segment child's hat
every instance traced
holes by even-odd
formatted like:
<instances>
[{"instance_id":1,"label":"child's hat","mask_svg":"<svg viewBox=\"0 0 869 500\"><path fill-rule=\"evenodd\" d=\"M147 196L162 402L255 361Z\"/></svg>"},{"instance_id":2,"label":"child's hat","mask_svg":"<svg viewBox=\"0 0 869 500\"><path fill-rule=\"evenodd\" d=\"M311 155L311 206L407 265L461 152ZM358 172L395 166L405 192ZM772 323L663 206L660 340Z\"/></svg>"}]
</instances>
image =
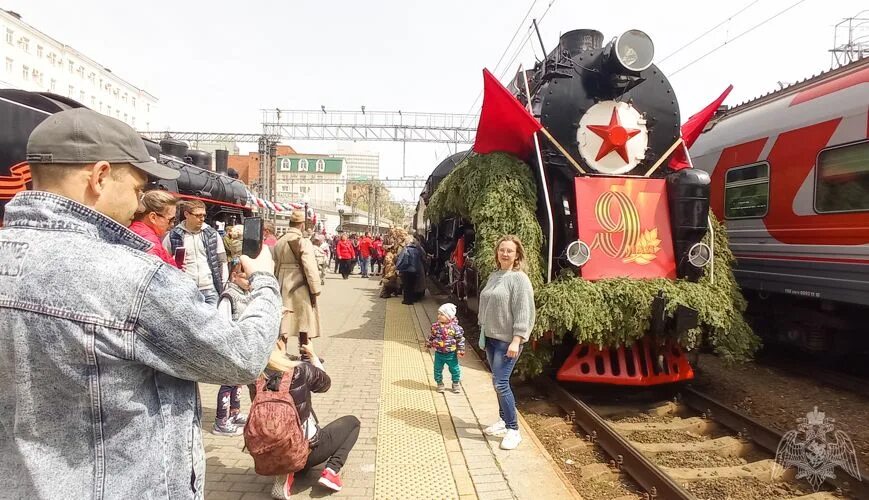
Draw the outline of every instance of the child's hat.
<instances>
[{"instance_id":1,"label":"child's hat","mask_svg":"<svg viewBox=\"0 0 869 500\"><path fill-rule=\"evenodd\" d=\"M442 314L451 320L455 318L457 309L455 305L451 303L444 303L437 311Z\"/></svg>"}]
</instances>

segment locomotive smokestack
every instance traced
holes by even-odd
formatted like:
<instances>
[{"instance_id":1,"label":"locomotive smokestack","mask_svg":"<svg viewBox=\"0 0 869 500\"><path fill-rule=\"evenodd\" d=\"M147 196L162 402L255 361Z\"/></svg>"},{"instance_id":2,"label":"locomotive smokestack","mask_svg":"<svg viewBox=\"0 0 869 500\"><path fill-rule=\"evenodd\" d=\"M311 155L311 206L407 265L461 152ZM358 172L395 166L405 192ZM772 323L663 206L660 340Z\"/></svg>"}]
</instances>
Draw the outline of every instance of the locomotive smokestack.
<instances>
[{"instance_id":1,"label":"locomotive smokestack","mask_svg":"<svg viewBox=\"0 0 869 500\"><path fill-rule=\"evenodd\" d=\"M217 174L227 174L228 162L228 151L219 149L215 151L215 166Z\"/></svg>"},{"instance_id":2,"label":"locomotive smokestack","mask_svg":"<svg viewBox=\"0 0 869 500\"><path fill-rule=\"evenodd\" d=\"M604 35L599 31L587 29L577 29L565 33L561 36L559 44L562 50L568 51L570 58L584 51L599 49L603 46Z\"/></svg>"}]
</instances>

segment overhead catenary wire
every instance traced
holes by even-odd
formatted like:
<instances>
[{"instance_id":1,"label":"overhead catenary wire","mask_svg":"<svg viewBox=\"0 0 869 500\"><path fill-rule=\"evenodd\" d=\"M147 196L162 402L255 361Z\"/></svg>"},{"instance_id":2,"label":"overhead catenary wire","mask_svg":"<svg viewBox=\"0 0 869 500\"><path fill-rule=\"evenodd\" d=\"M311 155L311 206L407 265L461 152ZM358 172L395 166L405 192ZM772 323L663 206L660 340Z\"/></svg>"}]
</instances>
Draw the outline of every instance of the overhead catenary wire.
<instances>
[{"instance_id":1,"label":"overhead catenary wire","mask_svg":"<svg viewBox=\"0 0 869 500\"><path fill-rule=\"evenodd\" d=\"M753 1L736 12L732 14L717 24L669 54L657 62L658 66L662 63L683 50L717 29L745 11L754 5L760 2L762 0L753 0Z\"/></svg>"},{"instance_id":2,"label":"overhead catenary wire","mask_svg":"<svg viewBox=\"0 0 869 500\"><path fill-rule=\"evenodd\" d=\"M534 0L523 18L518 25L506 47L504 49L495 66L494 71L498 68L521 30L522 26L526 23L527 19L539 0ZM481 90L465 114L469 114L471 112L482 95L482 90ZM460 125L464 125L464 121L463 123Z\"/></svg>"},{"instance_id":3,"label":"overhead catenary wire","mask_svg":"<svg viewBox=\"0 0 869 500\"><path fill-rule=\"evenodd\" d=\"M698 62L708 56L724 47L728 44L736 40L760 27L801 4L807 0L799 0L789 6L748 29L729 39L705 53L699 57L684 65L673 72L668 74L671 78L680 72Z\"/></svg>"},{"instance_id":4,"label":"overhead catenary wire","mask_svg":"<svg viewBox=\"0 0 869 500\"><path fill-rule=\"evenodd\" d=\"M525 46L533 34L533 27L529 27L528 32L521 44L514 52L509 61L503 68L510 69L521 51ZM521 28L521 24L506 48L499 61L493 69L493 74L497 74L497 70L504 56L510 48ZM469 116L483 96L483 90L481 89L472 103L469 107L465 114ZM550 10L556 0L550 0L545 11L538 21L538 25L542 22L546 15ZM506 70L502 70L502 72L498 78L500 81L506 73ZM522 22L524 24L528 17L527 13ZM536 4L536 0L532 7ZM464 126L464 122L460 126Z\"/></svg>"},{"instance_id":5,"label":"overhead catenary wire","mask_svg":"<svg viewBox=\"0 0 869 500\"><path fill-rule=\"evenodd\" d=\"M497 67L498 68L515 40L521 29L528 19L533 9L536 5L539 0L534 0L530 6L524 17L520 22L517 27L507 46L506 46L494 68L493 71L497 71Z\"/></svg>"}]
</instances>

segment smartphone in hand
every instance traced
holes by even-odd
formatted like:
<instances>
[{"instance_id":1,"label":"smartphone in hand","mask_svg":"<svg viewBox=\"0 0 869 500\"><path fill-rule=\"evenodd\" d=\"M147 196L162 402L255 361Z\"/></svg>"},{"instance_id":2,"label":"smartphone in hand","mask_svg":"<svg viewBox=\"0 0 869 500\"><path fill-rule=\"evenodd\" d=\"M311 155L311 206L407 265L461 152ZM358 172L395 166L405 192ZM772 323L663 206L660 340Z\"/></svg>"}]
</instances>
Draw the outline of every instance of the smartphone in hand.
<instances>
[{"instance_id":1,"label":"smartphone in hand","mask_svg":"<svg viewBox=\"0 0 869 500\"><path fill-rule=\"evenodd\" d=\"M263 219L260 217L249 217L244 219L243 224L244 229L243 231L242 254L255 259L261 253L263 242L263 230L264 232Z\"/></svg>"},{"instance_id":2,"label":"smartphone in hand","mask_svg":"<svg viewBox=\"0 0 869 500\"><path fill-rule=\"evenodd\" d=\"M182 247L177 247L174 253L174 259L176 264L179 269L183 269L186 253L185 247L181 246Z\"/></svg>"}]
</instances>

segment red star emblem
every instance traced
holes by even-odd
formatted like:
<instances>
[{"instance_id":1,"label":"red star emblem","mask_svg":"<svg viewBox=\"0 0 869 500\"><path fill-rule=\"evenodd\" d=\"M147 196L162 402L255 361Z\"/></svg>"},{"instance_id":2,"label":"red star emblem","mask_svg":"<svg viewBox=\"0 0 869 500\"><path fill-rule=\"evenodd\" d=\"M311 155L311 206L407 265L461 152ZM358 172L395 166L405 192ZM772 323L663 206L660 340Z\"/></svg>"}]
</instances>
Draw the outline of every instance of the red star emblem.
<instances>
[{"instance_id":1,"label":"red star emblem","mask_svg":"<svg viewBox=\"0 0 869 500\"><path fill-rule=\"evenodd\" d=\"M625 162L629 162L627 154L626 146L627 141L641 132L639 129L626 129L621 125L617 108L613 108L611 117L608 125L588 125L587 128L598 136L602 138L603 142L595 160L596 161L600 160L612 151L616 151Z\"/></svg>"}]
</instances>

